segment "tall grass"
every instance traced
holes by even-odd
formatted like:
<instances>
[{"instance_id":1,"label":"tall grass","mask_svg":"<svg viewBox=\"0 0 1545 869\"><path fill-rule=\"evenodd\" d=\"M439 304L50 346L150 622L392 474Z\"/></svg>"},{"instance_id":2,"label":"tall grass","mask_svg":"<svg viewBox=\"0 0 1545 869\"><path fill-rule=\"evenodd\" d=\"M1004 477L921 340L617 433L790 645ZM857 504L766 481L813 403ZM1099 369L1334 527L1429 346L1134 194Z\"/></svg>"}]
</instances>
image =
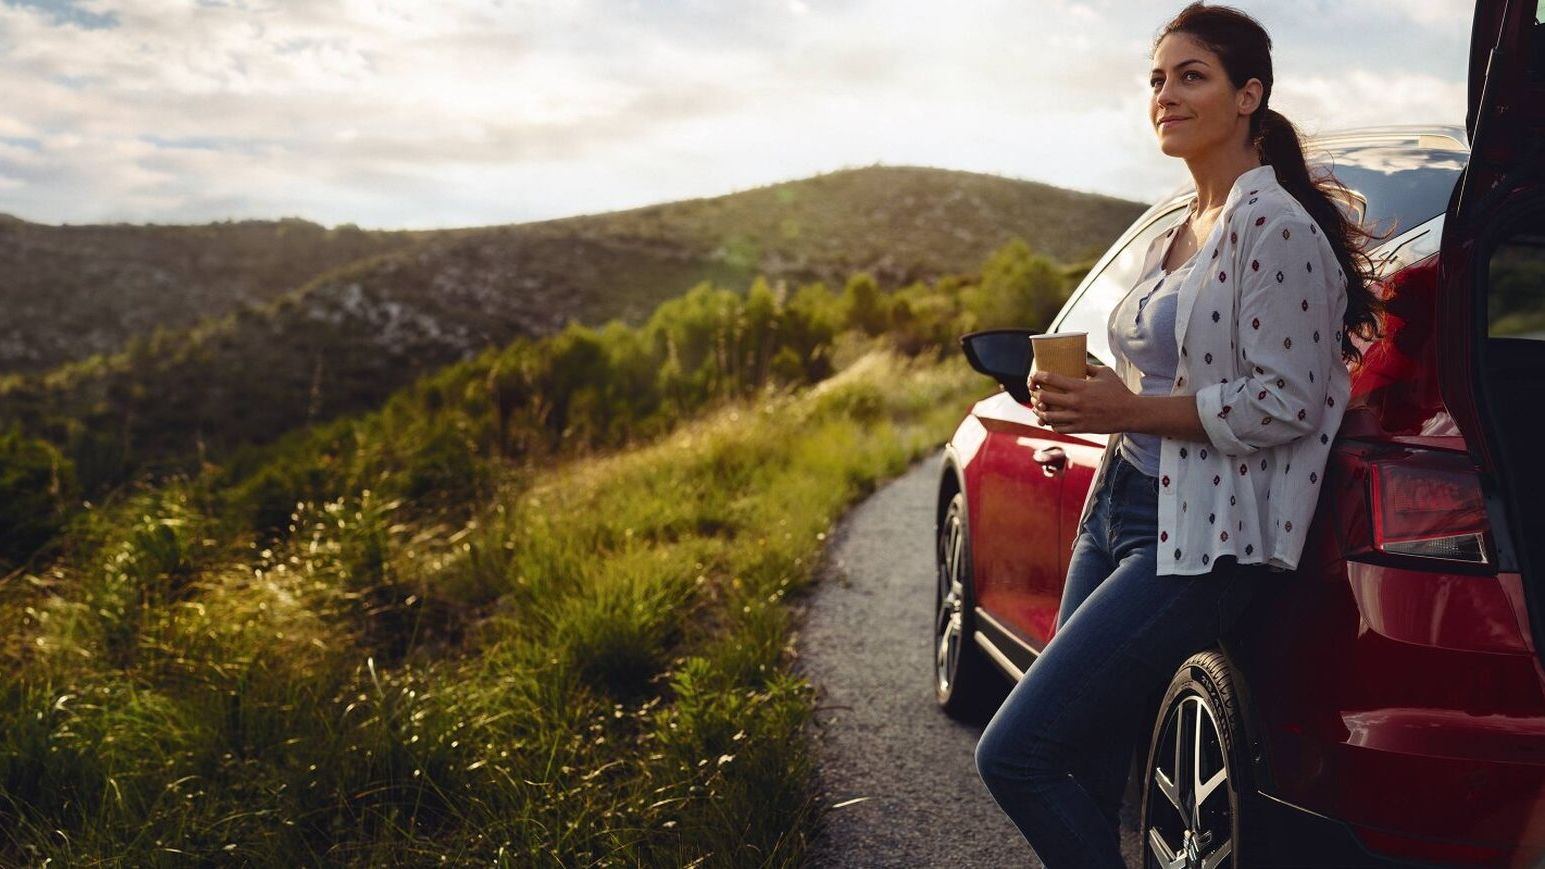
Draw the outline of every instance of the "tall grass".
<instances>
[{"instance_id":1,"label":"tall grass","mask_svg":"<svg viewBox=\"0 0 1545 869\"><path fill-rule=\"evenodd\" d=\"M223 862L259 865L796 866L816 821L805 732L812 689L792 674L788 598L808 585L831 523L855 500L939 445L983 383L954 356L941 363L903 357L876 344L819 386L734 401L649 446L495 480L496 496L454 528L371 492L296 506L286 535L236 552L216 545L217 521L175 485L88 517L69 557L45 572L0 583L0 864L168 866Z\"/></svg>"}]
</instances>

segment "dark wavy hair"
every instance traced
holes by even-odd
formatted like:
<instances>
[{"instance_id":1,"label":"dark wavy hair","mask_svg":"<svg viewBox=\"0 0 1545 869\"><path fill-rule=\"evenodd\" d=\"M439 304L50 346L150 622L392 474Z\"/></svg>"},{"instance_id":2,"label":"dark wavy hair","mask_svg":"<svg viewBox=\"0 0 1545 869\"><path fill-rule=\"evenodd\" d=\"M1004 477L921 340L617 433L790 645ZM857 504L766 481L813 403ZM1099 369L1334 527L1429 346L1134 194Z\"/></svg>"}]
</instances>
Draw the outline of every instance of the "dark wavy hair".
<instances>
[{"instance_id":1,"label":"dark wavy hair","mask_svg":"<svg viewBox=\"0 0 1545 869\"><path fill-rule=\"evenodd\" d=\"M1311 177L1297 129L1290 120L1267 106L1273 85L1270 37L1258 21L1236 8L1192 2L1160 29L1153 42L1154 52L1164 37L1177 32L1189 35L1217 55L1234 86L1239 89L1252 78L1259 79L1263 87L1260 105L1250 117L1249 136L1263 164L1271 165L1280 185L1292 194L1324 232L1347 279L1341 350L1343 361L1361 362L1362 353L1350 339L1355 334L1370 342L1380 337L1384 305L1371 286L1375 279L1375 267L1364 250L1370 240L1388 238L1389 232L1379 235L1349 219L1336 202L1352 203L1354 196L1326 169Z\"/></svg>"}]
</instances>

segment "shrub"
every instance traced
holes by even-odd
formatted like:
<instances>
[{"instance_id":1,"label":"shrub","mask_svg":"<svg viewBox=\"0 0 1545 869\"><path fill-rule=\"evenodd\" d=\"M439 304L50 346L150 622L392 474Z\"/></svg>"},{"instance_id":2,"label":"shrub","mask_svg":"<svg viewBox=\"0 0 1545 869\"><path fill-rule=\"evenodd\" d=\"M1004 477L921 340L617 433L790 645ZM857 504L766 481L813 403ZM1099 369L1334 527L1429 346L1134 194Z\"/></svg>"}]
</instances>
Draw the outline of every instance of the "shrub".
<instances>
[{"instance_id":1,"label":"shrub","mask_svg":"<svg viewBox=\"0 0 1545 869\"><path fill-rule=\"evenodd\" d=\"M63 525L70 505L75 498L75 482L72 464L51 445L41 440L26 437L14 428L0 436L0 566L24 561L53 538Z\"/></svg>"}]
</instances>

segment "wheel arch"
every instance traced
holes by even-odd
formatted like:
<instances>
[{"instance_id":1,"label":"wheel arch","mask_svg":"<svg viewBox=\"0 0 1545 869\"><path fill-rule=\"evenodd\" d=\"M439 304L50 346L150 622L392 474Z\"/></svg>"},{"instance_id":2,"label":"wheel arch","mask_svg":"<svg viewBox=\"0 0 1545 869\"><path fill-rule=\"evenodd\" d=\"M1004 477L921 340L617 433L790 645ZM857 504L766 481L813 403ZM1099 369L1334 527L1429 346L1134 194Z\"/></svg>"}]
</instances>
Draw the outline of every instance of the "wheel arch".
<instances>
[{"instance_id":1,"label":"wheel arch","mask_svg":"<svg viewBox=\"0 0 1545 869\"><path fill-rule=\"evenodd\" d=\"M966 492L964 473L960 466L953 444L945 444L941 465L935 509L935 523L934 532L936 540L941 531L949 503L955 494ZM969 502L962 504L969 530Z\"/></svg>"},{"instance_id":2,"label":"wheel arch","mask_svg":"<svg viewBox=\"0 0 1545 869\"><path fill-rule=\"evenodd\" d=\"M1252 788L1258 792L1271 792L1274 781L1265 749L1264 735L1264 722L1258 707L1254 701L1252 687L1245 671L1240 665L1242 640L1230 635L1223 638L1211 649L1222 658L1233 688L1244 734L1250 765Z\"/></svg>"}]
</instances>

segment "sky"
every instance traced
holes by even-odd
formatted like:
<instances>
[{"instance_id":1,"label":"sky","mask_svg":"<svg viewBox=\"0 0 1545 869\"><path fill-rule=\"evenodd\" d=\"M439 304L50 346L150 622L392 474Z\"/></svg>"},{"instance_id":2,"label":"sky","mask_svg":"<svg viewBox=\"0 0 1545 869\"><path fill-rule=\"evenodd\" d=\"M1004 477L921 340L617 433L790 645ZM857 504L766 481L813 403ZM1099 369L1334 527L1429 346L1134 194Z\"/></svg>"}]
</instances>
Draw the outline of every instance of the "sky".
<instances>
[{"instance_id":1,"label":"sky","mask_svg":"<svg viewBox=\"0 0 1545 869\"><path fill-rule=\"evenodd\" d=\"M1160 154L1147 115L1151 38L1181 0L167 0L0 0L0 211L43 223L182 223L290 216L369 228L426 228L514 223L716 195L847 168L875 165L918 165L983 172L1147 201L1186 179L1184 163ZM1463 124L1471 2L1464 0L1235 0L1272 34L1276 82L1270 104L1309 134L1376 124Z\"/></svg>"}]
</instances>

